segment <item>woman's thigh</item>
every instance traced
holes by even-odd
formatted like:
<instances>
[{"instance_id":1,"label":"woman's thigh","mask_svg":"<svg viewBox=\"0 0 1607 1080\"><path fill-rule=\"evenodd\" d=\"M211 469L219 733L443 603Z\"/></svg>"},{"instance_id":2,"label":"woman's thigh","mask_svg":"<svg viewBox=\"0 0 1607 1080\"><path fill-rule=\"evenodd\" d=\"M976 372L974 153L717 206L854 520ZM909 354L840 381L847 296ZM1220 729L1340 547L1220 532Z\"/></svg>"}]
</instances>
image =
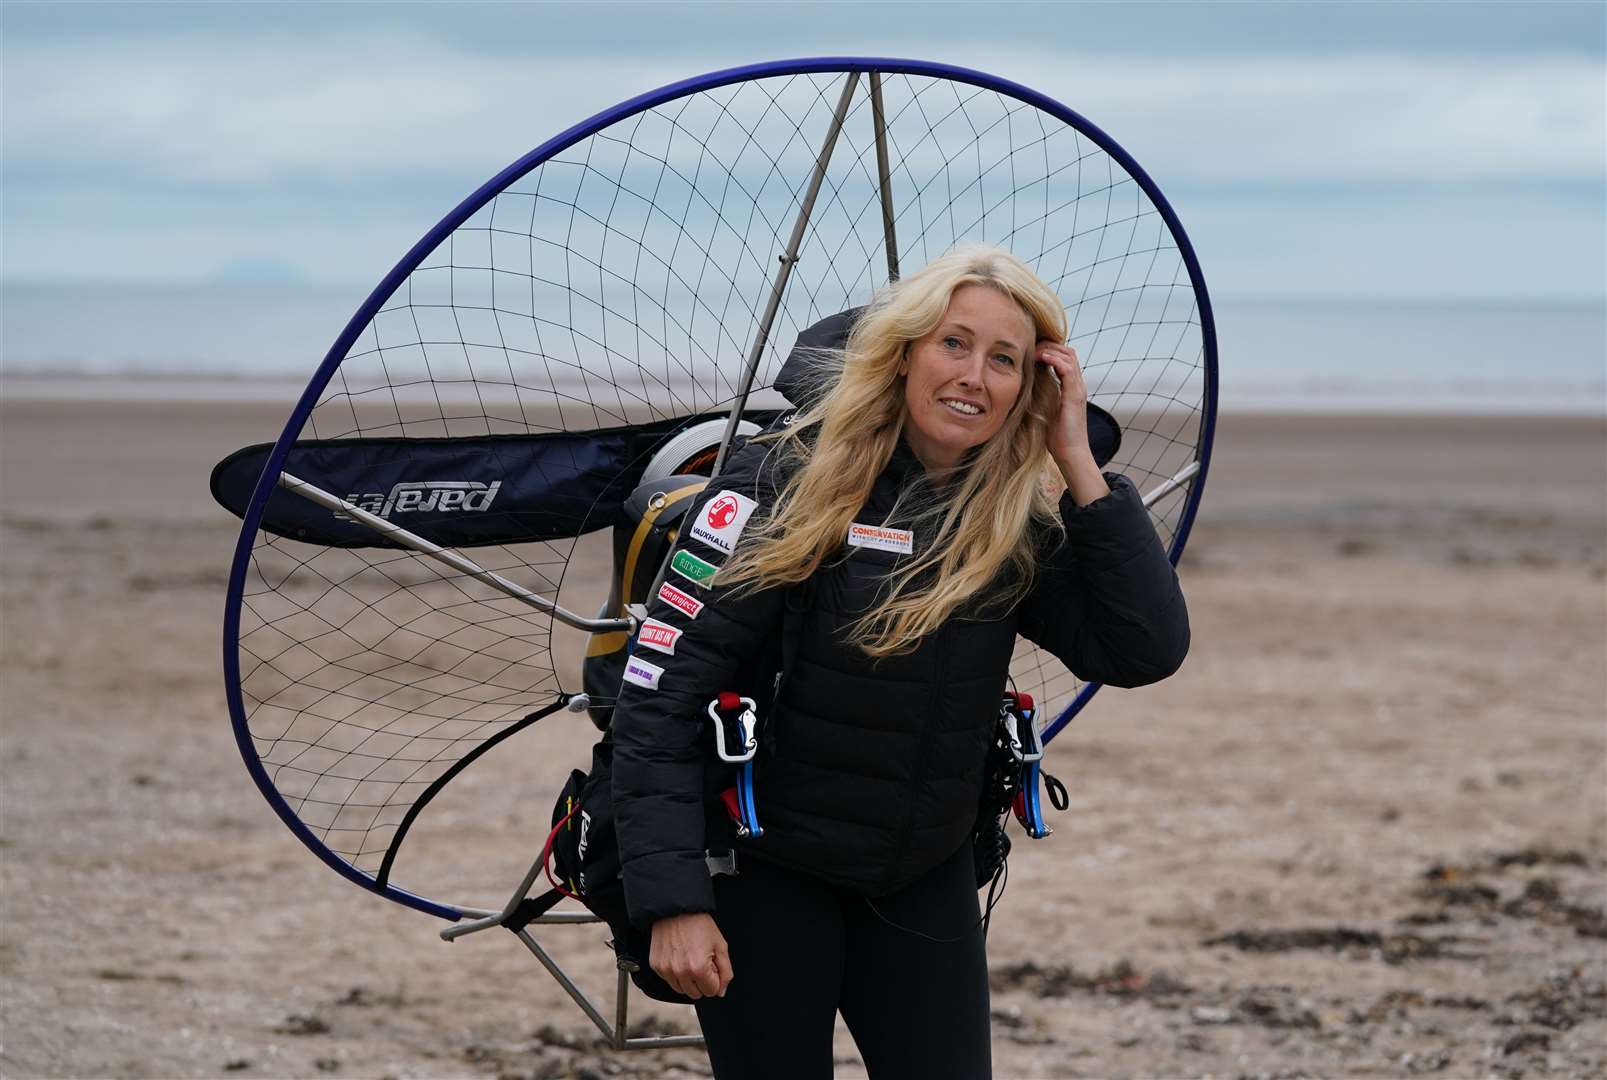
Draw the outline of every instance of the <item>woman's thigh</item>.
<instances>
[{"instance_id":1,"label":"woman's thigh","mask_svg":"<svg viewBox=\"0 0 1607 1080\"><path fill-rule=\"evenodd\" d=\"M872 1080L949 1077L983 1080L991 1075L991 1038L986 956L969 842L951 857L906 888L887 897L858 901L847 914L846 959L840 1007Z\"/></svg>"},{"instance_id":2,"label":"woman's thigh","mask_svg":"<svg viewBox=\"0 0 1607 1080\"><path fill-rule=\"evenodd\" d=\"M716 1080L829 1080L833 1072L832 1044L844 956L842 901L822 882L749 857L741 864L739 876L715 878L716 923L728 945L733 975L724 998L706 998L695 1003Z\"/></svg>"}]
</instances>

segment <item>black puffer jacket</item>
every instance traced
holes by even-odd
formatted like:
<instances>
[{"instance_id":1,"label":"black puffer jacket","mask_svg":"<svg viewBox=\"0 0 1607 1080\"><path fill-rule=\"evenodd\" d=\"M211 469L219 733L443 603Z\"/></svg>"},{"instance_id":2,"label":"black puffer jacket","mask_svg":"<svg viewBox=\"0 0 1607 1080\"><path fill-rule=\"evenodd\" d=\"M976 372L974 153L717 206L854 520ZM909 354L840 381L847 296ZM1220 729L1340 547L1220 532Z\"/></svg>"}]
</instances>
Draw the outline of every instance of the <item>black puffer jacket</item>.
<instances>
[{"instance_id":1,"label":"black puffer jacket","mask_svg":"<svg viewBox=\"0 0 1607 1080\"><path fill-rule=\"evenodd\" d=\"M614 714L614 798L630 919L644 928L666 915L715 909L705 847L725 845L707 832L706 797L715 761L705 707L721 689L763 693L777 665L785 602L802 609L794 657L765 716L755 772L756 807L765 835L739 844L745 854L796 867L872 896L896 891L964 844L975 821L987 749L1017 632L1047 649L1082 679L1130 688L1165 678L1180 666L1190 642L1186 610L1175 574L1134 487L1123 475L1105 473L1111 493L1082 508L1063 497L1064 542L1045 537L1032 590L1014 606L973 604L921 642L914 652L874 663L837 633L872 604L880 582L899 560L915 557L845 544L800 591L768 590L736 597L671 573L672 603L655 597L649 615L675 630L672 655L636 647L648 666L627 679ZM785 480L779 454L765 444L749 444L733 456L688 516L677 549L719 566L726 552L696 536L732 508L763 515ZM902 487L927 482L913 454L901 442L855 522L901 527L888 517Z\"/></svg>"}]
</instances>

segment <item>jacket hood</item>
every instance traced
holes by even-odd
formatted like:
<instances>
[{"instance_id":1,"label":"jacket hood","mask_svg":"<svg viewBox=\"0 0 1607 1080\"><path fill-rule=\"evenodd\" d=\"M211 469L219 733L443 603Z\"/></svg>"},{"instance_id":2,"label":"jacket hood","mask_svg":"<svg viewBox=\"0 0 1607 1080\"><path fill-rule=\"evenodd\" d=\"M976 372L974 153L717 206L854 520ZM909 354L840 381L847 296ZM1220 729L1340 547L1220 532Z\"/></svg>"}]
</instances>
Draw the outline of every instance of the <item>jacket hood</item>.
<instances>
[{"instance_id":1,"label":"jacket hood","mask_svg":"<svg viewBox=\"0 0 1607 1080\"><path fill-rule=\"evenodd\" d=\"M844 347L854 324L865 309L856 307L822 319L803 330L774 380L773 387L798 409L809 408L830 388L840 369L840 352Z\"/></svg>"}]
</instances>

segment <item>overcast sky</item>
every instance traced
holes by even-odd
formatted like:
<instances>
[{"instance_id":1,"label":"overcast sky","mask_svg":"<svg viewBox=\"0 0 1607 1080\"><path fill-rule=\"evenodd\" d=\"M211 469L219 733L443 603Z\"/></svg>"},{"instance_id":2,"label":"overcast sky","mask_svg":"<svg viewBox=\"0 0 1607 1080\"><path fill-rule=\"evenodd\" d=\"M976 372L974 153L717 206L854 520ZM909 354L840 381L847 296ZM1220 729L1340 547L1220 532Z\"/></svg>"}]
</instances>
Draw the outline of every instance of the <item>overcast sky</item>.
<instances>
[{"instance_id":1,"label":"overcast sky","mask_svg":"<svg viewBox=\"0 0 1607 1080\"><path fill-rule=\"evenodd\" d=\"M1122 143L1162 186L1194 240L1213 290L1225 294L1601 298L1607 286L1607 6L1600 3L1434 4L773 4L25 4L4 4L3 226L5 280L170 282L267 275L343 284L372 284L438 219L497 170L572 122L635 94L703 71L795 55L886 55L944 61L1000 74L1039 89L1092 119Z\"/></svg>"}]
</instances>

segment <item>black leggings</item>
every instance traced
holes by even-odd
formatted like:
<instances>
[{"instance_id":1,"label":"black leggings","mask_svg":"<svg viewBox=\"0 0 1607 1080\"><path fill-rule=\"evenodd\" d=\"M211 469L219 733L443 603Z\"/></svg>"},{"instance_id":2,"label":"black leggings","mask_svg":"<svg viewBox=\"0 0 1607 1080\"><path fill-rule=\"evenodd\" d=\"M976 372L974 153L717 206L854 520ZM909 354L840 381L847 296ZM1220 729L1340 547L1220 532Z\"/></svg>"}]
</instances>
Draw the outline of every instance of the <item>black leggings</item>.
<instances>
[{"instance_id":1,"label":"black leggings","mask_svg":"<svg viewBox=\"0 0 1607 1080\"><path fill-rule=\"evenodd\" d=\"M716 1080L822 1080L832 1077L835 1013L840 1010L872 1080L963 1078L985 1080L991 1076L990 1013L985 949L970 842L901 892L871 900L813 877L752 858L740 862L740 875L715 877L716 923L728 943L733 975L724 998L705 998L695 1003ZM888 924L885 919L936 938L962 940L939 944Z\"/></svg>"}]
</instances>

